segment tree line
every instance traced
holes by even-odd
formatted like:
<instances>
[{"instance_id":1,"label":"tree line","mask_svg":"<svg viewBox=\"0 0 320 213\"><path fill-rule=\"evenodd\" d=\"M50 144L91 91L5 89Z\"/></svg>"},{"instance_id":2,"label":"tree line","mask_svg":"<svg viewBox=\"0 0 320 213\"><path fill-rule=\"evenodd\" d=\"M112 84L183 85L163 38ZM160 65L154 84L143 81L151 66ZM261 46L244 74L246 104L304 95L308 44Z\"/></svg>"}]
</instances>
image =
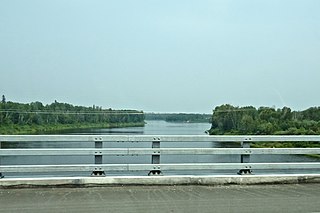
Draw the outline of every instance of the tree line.
<instances>
[{"instance_id":1,"label":"tree line","mask_svg":"<svg viewBox=\"0 0 320 213\"><path fill-rule=\"evenodd\" d=\"M259 107L258 109L252 106L241 107L237 107L227 104L218 106L213 110L212 119L212 125L209 133L213 135L222 134L238 134L242 135L246 134L261 135L320 135L320 107L311 107L302 111L293 111L288 107L284 107L281 109L277 109L269 107Z\"/></svg>"},{"instance_id":2,"label":"tree line","mask_svg":"<svg viewBox=\"0 0 320 213\"><path fill-rule=\"evenodd\" d=\"M144 123L144 115L143 111L131 110L125 110L103 109L97 106L88 107L80 106L73 106L72 104L64 103L60 103L56 101L50 104L44 105L40 102L22 103L7 101L3 95L0 105L0 122L1 126L12 125L41 125L74 124L89 123L93 124L106 123L114 124L119 123Z\"/></svg>"},{"instance_id":3,"label":"tree line","mask_svg":"<svg viewBox=\"0 0 320 213\"><path fill-rule=\"evenodd\" d=\"M146 113L145 116L146 120L164 120L168 122L182 122L201 123L210 123L211 117L211 115L209 114L205 114L187 113Z\"/></svg>"}]
</instances>

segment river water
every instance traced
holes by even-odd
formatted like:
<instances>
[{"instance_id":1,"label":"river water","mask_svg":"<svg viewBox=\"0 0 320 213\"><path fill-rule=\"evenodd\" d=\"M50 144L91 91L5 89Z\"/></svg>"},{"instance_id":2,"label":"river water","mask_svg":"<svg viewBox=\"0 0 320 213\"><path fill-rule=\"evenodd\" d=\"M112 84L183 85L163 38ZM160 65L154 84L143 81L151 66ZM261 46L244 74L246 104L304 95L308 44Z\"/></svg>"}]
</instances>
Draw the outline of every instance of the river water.
<instances>
[{"instance_id":1,"label":"river water","mask_svg":"<svg viewBox=\"0 0 320 213\"><path fill-rule=\"evenodd\" d=\"M60 133L57 134L70 134L119 135L205 135L205 131L211 128L209 123L171 123L163 121L147 121L146 125L142 127L114 128L108 129L97 129L77 130ZM49 164L90 164L94 163L94 156L8 156L1 158L1 165L18 165ZM218 162L225 163L240 162L240 155L165 155L161 157L161 163L214 163ZM85 143L81 142L31 142L6 143L2 142L2 148L94 148L94 142ZM251 155L250 162L312 162L319 161L318 159L299 155ZM103 156L103 163L108 164L124 164L128 163L147 164L151 163L151 156ZM190 143L180 143L161 143L161 147L189 147L202 148L225 147L240 147L239 143L198 142ZM142 148L150 148L152 143L129 143L110 142L102 144L104 148L125 148L129 147ZM166 171L166 175L179 174L236 174L237 171L229 171ZM148 172L124 172L122 173L108 173L108 175L146 175ZM298 171L290 170L278 171L276 173L295 173ZM264 171L253 171L258 174L270 173L275 171ZM62 173L58 175L89 175L84 173L70 174ZM319 171L299 171L299 173L313 173Z\"/></svg>"}]
</instances>

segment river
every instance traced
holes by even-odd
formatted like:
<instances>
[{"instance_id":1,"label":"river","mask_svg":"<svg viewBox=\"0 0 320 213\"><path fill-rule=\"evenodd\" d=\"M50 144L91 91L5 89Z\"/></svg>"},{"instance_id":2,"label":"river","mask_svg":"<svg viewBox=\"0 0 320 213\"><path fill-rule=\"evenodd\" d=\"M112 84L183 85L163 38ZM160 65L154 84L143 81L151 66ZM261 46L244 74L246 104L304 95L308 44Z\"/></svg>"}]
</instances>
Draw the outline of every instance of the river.
<instances>
[{"instance_id":1,"label":"river","mask_svg":"<svg viewBox=\"0 0 320 213\"><path fill-rule=\"evenodd\" d=\"M210 128L210 124L206 123L171 123L163 121L147 121L146 125L142 127L114 128L108 129L96 129L76 130L62 133L65 134L90 134L99 135L103 134L112 135L187 135L205 135L205 131ZM23 165L44 164L90 164L94 162L93 156L10 156L1 158L1 165L14 165L19 164ZM161 157L161 163L208 163L221 162L225 163L240 162L240 155L165 155ZM3 148L94 148L94 143L90 142L86 143L70 142L31 142L3 143ZM318 159L299 155L251 155L251 162L312 162L319 161ZM107 164L138 163L151 163L151 156L103 156L103 163ZM196 142L194 143L184 143L183 147L207 148L220 147L239 147L240 143ZM104 148L121 148L126 147L147 148L151 147L151 143L121 143L114 142L102 144ZM160 147L181 147L181 143L162 143ZM178 171L171 172L169 171L165 174L194 174L194 171ZM122 175L146 175L146 172L131 172L129 173L120 173ZM234 174L238 171L232 171L214 171L215 174ZM197 171L197 174L212 174L212 171ZM254 171L256 174L269 173L270 171ZM66 174L71 176L78 175L89 175L82 173L72 174ZM277 171L280 173L296 172L298 171ZM107 175L118 175L119 173L113 173ZM304 171L309 173L314 171ZM61 175L67 175L64 173Z\"/></svg>"},{"instance_id":2,"label":"river","mask_svg":"<svg viewBox=\"0 0 320 213\"><path fill-rule=\"evenodd\" d=\"M112 135L129 135L127 134L134 135L204 135L206 130L210 129L211 124L207 123L178 123L168 122L160 120L155 121L149 119L144 127L130 127L120 128L98 129L92 129L76 130L65 132L65 134L95 134L99 135L103 134Z\"/></svg>"}]
</instances>

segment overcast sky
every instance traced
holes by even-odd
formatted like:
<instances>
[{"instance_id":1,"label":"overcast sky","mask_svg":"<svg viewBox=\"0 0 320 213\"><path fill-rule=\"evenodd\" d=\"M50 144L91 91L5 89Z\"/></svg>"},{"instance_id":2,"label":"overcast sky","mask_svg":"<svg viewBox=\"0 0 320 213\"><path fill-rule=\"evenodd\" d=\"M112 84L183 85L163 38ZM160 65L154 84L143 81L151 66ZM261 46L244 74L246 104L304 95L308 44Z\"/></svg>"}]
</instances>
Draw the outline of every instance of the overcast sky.
<instances>
[{"instance_id":1,"label":"overcast sky","mask_svg":"<svg viewBox=\"0 0 320 213\"><path fill-rule=\"evenodd\" d=\"M94 104L106 108L125 109L137 109L149 112L190 112L211 113L215 106L228 103L237 106L274 106L278 108L288 106L295 110L299 110L320 105L320 0L112 0L0 0L0 95L4 94L9 101L26 102L40 101L46 104L55 100L72 104L90 106Z\"/></svg>"}]
</instances>

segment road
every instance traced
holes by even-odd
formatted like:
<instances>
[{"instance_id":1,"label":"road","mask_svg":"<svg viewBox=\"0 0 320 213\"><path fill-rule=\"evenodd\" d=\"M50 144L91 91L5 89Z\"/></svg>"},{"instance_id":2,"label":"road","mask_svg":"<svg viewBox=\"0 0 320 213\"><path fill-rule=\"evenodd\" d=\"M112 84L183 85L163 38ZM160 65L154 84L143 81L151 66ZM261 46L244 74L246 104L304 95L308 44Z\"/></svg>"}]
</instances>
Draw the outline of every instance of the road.
<instances>
[{"instance_id":1,"label":"road","mask_svg":"<svg viewBox=\"0 0 320 213\"><path fill-rule=\"evenodd\" d=\"M12 189L0 189L0 212L91 212L184 212L280 212L320 212L320 184L281 184L277 185L235 185L213 186L125 186L79 188L34 188Z\"/></svg>"}]
</instances>

